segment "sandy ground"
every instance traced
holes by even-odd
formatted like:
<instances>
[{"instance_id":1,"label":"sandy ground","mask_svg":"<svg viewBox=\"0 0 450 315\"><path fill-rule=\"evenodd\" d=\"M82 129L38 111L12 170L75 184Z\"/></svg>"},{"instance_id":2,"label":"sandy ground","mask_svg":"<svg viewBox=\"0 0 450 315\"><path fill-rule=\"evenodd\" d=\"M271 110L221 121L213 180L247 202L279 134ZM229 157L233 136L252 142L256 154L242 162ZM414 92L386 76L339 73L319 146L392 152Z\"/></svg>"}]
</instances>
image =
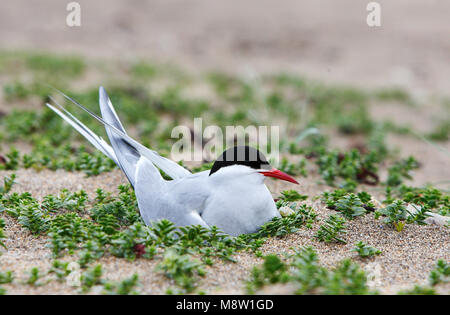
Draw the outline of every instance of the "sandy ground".
<instances>
[{"instance_id":1,"label":"sandy ground","mask_svg":"<svg viewBox=\"0 0 450 315\"><path fill-rule=\"evenodd\" d=\"M296 71L322 80L368 86L390 86L394 84L407 87L417 94L433 91L448 92L450 69L450 21L448 17L450 2L446 0L380 0L382 12L380 28L369 28L366 23L366 6L369 1L351 0L289 0L275 1L271 0L189 1L163 0L143 1L79 0L81 7L81 27L67 27L66 22L66 6L69 1L47 0L0 1L0 48L5 49L20 48L58 52L78 53L106 57L133 58L140 57L170 60L194 69L220 69L244 74L277 70Z\"/></svg>"},{"instance_id":2,"label":"sandy ground","mask_svg":"<svg viewBox=\"0 0 450 315\"><path fill-rule=\"evenodd\" d=\"M360 264L369 274L370 286L378 289L383 293L395 293L401 289L412 288L413 284L427 284L429 272L433 269L438 259L450 260L450 229L433 225L427 226L407 225L403 232L399 233L375 220L371 214L348 223L347 245L327 244L316 241L313 237L321 221L335 211L327 210L320 201L310 199L306 202L315 209L319 215L318 220L310 231L304 227L298 232L281 239L271 239L262 247L265 254L286 252L299 246L310 245L317 250L322 264L329 267L336 265L340 260L349 257ZM28 279L27 271L36 266L43 272L50 270L52 260L50 251L45 247L47 243L45 237L34 237L20 226L10 217L2 215L6 222L6 232L8 236L6 243L8 250L0 258L1 270L14 270L16 275L16 283L4 286L10 294L55 294L71 294L79 292L78 288L54 281L42 286L34 287L19 283ZM64 187L70 190L85 189L92 199L95 195L95 188L100 187L109 191L115 191L116 186L127 181L119 171L115 171L95 177L87 178L81 173L75 173L44 171L38 173L28 170L16 171L18 184L13 191L20 192L29 191L39 199L50 193L56 193ZM200 289L212 294L218 293L235 294L244 293L245 283L252 266L261 261L252 254L243 252L236 256L238 263L228 263L218 262L207 269L207 275L201 282ZM172 283L154 271L157 260L139 259L131 263L123 259L108 256L99 260L105 270L104 279L113 280L122 280L136 272L140 275L140 293L157 294L163 293ZM381 250L382 255L369 259L362 259L351 251L357 241L362 241ZM317 184L318 178L314 177L301 180L301 192L312 197L323 191L328 190L326 186ZM267 185L276 197L280 191L292 188L290 185L270 180ZM286 293L285 288L263 290L264 293ZM438 288L440 293L450 294L450 287L446 285ZM65 261L76 260L76 256L66 256ZM51 186L41 184L49 181L53 182ZM99 293L100 288L94 288L93 293ZM10 173L2 171L0 177ZM41 280L46 281L48 277Z\"/></svg>"}]
</instances>

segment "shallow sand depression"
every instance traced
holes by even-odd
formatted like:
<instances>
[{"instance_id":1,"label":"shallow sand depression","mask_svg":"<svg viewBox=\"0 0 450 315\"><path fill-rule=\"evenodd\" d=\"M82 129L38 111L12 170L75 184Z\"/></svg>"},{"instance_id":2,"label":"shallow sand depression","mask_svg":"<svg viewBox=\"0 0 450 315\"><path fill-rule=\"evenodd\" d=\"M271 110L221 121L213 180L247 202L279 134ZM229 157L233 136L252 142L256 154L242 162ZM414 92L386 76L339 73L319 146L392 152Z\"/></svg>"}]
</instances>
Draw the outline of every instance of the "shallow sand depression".
<instances>
[{"instance_id":1,"label":"shallow sand depression","mask_svg":"<svg viewBox=\"0 0 450 315\"><path fill-rule=\"evenodd\" d=\"M336 211L328 210L319 199L313 197L330 188L324 185L317 184L318 178L311 176L301 180L301 184L298 188L278 181L267 180L267 184L275 197L280 191L295 188L309 197L305 204L311 205L319 215L311 230L303 227L297 232L282 238L270 238L262 248L263 254L288 252L293 248L308 245L314 247L319 255L320 263L327 267L335 266L341 259L350 258L368 272L368 286L386 294L394 294L400 290L412 288L416 284L427 285L430 271L435 268L437 259L450 260L450 232L448 228L434 225L424 226L407 224L402 232L398 232L375 219L371 213L347 223L347 244L339 244L319 242L313 237L322 220ZM11 217L4 213L0 214L6 223L5 232L7 236L5 244L8 249L0 257L0 271L13 270L15 274L15 282L4 286L8 294L78 294L81 290L64 282L51 281L43 285L35 287L25 284L30 269L37 266L41 272L49 271L53 259L47 245L47 236L33 237L29 231L23 228ZM50 193L54 194L65 188L72 191L82 189L88 192L90 198L94 197L96 188L114 192L119 184L126 183L124 176L117 170L94 177L87 177L82 173L73 173L62 171L51 171L17 170L17 183L12 191L23 192L28 191L39 199ZM212 266L206 268L206 276L202 278L198 289L210 294L245 294L245 283L253 266L263 261L250 252L238 252L235 263L218 261ZM151 260L140 258L132 262L108 255L90 265L102 264L104 272L103 279L114 281L122 280L129 277L134 273L139 274L139 285L137 289L141 294L164 294L169 287L173 287L173 282L154 270L159 258ZM362 241L381 250L381 255L363 260L352 250L357 241ZM266 287L261 293L276 294L289 293L285 287ZM437 293L450 294L450 284L437 286ZM77 261L77 255L66 256L60 260L67 261ZM100 293L102 287L94 287L90 293ZM4 176L12 172L1 171L0 175ZM45 282L48 277L44 277L40 281Z\"/></svg>"}]
</instances>

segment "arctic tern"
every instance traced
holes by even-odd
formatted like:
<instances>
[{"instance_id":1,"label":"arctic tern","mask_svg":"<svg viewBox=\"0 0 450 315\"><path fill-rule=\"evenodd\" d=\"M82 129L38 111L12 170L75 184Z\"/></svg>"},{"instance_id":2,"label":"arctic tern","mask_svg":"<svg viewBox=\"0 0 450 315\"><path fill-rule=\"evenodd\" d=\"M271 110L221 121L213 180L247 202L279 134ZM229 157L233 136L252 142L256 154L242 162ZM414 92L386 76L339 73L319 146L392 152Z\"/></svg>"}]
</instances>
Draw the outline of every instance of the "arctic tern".
<instances>
[{"instance_id":1,"label":"arctic tern","mask_svg":"<svg viewBox=\"0 0 450 315\"><path fill-rule=\"evenodd\" d=\"M280 215L270 192L264 183L265 177L272 177L299 184L294 178L272 167L261 152L249 146L235 146L225 151L215 162L210 170L193 174L177 163L161 156L156 152L145 147L127 135L104 88L99 87L99 101L102 118L98 116L62 92L63 96L81 108L104 125L111 145L98 136L52 98L51 99L60 109L48 103L46 105L67 122L90 142L95 147L117 164L125 174L135 191L140 213L145 223L149 225L158 220L167 219L173 222L176 226L199 225L207 228L216 226L226 233L233 236L256 232L261 225ZM165 180L161 175L158 168L167 174L173 180Z\"/></svg>"}]
</instances>

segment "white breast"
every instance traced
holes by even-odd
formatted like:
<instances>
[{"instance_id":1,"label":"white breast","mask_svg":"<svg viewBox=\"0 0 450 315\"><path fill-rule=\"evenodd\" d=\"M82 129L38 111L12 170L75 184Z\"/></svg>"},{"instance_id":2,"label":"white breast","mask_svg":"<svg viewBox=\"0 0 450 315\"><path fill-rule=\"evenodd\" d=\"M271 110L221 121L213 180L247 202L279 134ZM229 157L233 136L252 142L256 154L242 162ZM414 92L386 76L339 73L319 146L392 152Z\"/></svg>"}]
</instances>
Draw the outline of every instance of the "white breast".
<instances>
[{"instance_id":1,"label":"white breast","mask_svg":"<svg viewBox=\"0 0 450 315\"><path fill-rule=\"evenodd\" d=\"M237 176L232 174L216 174L220 176L211 179L211 194L206 202L205 207L201 215L204 221L210 226L215 225L226 233L234 236L256 232L260 226L269 221L274 217L279 216L279 212L276 208L273 198L270 192L264 184L264 176L252 170L248 171L247 169L237 171L246 173Z\"/></svg>"},{"instance_id":2,"label":"white breast","mask_svg":"<svg viewBox=\"0 0 450 315\"><path fill-rule=\"evenodd\" d=\"M142 167L142 172L139 172L136 194L141 212L145 222L150 225L154 220L167 219L173 222L178 226L197 224L204 226L217 226L224 232L233 236L256 232L260 226L279 215L271 194L264 184L264 176L254 170L244 166L230 166L222 169L210 176L208 172L193 174L181 179L155 184L156 180L152 179L152 174L147 174L148 167Z\"/></svg>"}]
</instances>

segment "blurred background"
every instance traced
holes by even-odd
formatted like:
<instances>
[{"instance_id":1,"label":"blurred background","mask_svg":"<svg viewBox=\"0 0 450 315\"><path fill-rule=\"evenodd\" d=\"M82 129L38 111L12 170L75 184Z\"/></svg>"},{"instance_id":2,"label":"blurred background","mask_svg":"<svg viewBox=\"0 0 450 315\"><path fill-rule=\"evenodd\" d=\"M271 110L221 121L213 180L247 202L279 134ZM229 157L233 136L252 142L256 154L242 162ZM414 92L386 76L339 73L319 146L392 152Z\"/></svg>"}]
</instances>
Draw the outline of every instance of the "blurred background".
<instances>
[{"instance_id":1,"label":"blurred background","mask_svg":"<svg viewBox=\"0 0 450 315\"><path fill-rule=\"evenodd\" d=\"M39 0L18 0L14 1L2 1L0 5L0 48L5 49L29 49L82 54L88 56L122 58L141 56L161 60L169 60L196 69L219 69L236 72L257 71L292 70L324 80L343 82L368 86L383 86L395 84L408 87L417 92L430 91L448 92L450 68L450 2L445 0L411 0L379 1L382 10L381 27L368 27L366 23L368 1L352 0L335 1L331 0L235 0L225 1L141 0L119 1L115 0L77 1L81 6L81 27L67 27L66 22L66 5L71 1Z\"/></svg>"}]
</instances>

